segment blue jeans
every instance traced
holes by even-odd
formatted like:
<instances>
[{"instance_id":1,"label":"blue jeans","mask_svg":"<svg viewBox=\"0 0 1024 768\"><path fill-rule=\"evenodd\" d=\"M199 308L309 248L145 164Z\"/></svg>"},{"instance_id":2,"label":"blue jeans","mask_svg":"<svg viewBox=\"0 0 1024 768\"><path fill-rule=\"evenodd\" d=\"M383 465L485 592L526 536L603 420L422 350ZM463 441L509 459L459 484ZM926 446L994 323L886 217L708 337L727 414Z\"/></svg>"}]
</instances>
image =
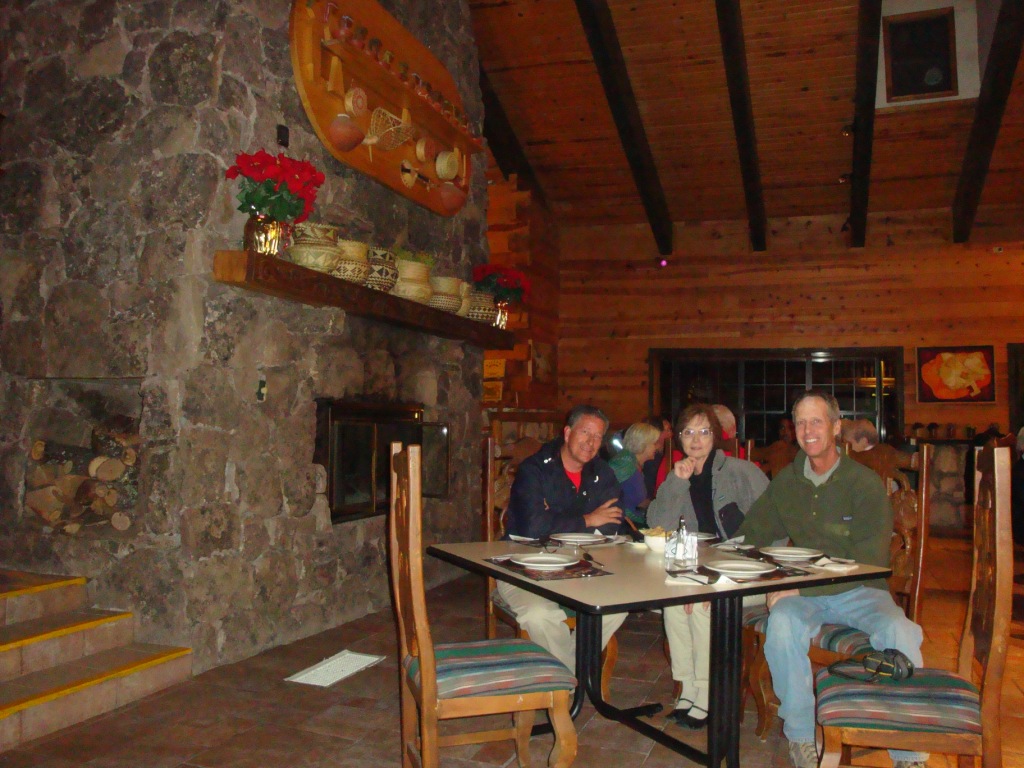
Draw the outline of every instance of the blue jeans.
<instances>
[{"instance_id":1,"label":"blue jeans","mask_svg":"<svg viewBox=\"0 0 1024 768\"><path fill-rule=\"evenodd\" d=\"M825 623L843 624L866 632L874 649L895 648L907 655L916 666L924 664L920 649L923 637L922 627L908 619L887 591L860 586L836 595L810 597L794 596L781 599L771 609L766 627L765 656L771 672L774 689L780 700L779 716L784 720L783 733L790 742L815 742L815 703L811 665L807 654L811 640ZM928 759L925 754L901 751L889 751L893 761L913 761Z\"/></svg>"}]
</instances>

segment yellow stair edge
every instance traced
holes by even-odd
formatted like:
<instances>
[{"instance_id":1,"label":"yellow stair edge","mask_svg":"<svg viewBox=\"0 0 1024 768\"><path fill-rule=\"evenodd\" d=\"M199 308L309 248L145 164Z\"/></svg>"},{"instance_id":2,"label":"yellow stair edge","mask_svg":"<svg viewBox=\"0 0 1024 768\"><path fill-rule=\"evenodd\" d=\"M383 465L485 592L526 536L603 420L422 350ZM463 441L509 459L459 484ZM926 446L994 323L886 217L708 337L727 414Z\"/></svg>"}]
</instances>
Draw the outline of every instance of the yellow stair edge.
<instances>
[{"instance_id":1,"label":"yellow stair edge","mask_svg":"<svg viewBox=\"0 0 1024 768\"><path fill-rule=\"evenodd\" d=\"M44 578L52 578L52 581L41 581L37 583L18 586L10 590L0 590L0 599L6 599L62 587L78 585L85 585L87 581L86 577L62 576L48 576ZM31 575L38 579L37 575L5 570L0 572L4 574Z\"/></svg>"},{"instance_id":2,"label":"yellow stair edge","mask_svg":"<svg viewBox=\"0 0 1024 768\"><path fill-rule=\"evenodd\" d=\"M107 615L76 621L60 627L42 631L23 638L6 642L0 642L0 653L43 641L57 638L83 631L106 624L131 618L133 614L129 612L113 612Z\"/></svg>"},{"instance_id":3,"label":"yellow stair edge","mask_svg":"<svg viewBox=\"0 0 1024 768\"><path fill-rule=\"evenodd\" d=\"M191 654L191 648L175 647L163 647L160 651L145 659L128 662L84 677L49 690L43 693L30 694L0 706L0 720L32 706L43 704L85 689L111 679L127 676Z\"/></svg>"}]
</instances>

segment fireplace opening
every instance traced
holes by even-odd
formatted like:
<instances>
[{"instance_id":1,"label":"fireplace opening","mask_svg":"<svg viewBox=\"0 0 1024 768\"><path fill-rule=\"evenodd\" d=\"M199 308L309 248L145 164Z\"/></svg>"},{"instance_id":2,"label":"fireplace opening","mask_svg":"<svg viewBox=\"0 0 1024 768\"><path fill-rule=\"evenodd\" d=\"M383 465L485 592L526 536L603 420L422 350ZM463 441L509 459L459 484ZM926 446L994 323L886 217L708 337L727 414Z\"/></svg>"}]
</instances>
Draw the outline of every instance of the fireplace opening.
<instances>
[{"instance_id":1,"label":"fireplace opening","mask_svg":"<svg viewBox=\"0 0 1024 768\"><path fill-rule=\"evenodd\" d=\"M450 483L450 431L448 423L423 421L423 405L412 403L384 403L318 398L314 460L327 469L327 496L333 524L387 513L390 502L390 444L394 441L421 445L423 450L423 496L435 498L448 498Z\"/></svg>"}]
</instances>

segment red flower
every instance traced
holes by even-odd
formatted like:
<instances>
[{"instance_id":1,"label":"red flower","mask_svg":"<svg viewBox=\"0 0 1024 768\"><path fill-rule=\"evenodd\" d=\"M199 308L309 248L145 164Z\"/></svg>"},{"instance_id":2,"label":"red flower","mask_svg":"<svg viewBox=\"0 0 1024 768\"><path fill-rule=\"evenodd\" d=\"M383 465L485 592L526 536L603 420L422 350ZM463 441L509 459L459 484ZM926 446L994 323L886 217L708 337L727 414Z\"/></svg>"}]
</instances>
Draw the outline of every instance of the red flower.
<instances>
[{"instance_id":1,"label":"red flower","mask_svg":"<svg viewBox=\"0 0 1024 768\"><path fill-rule=\"evenodd\" d=\"M281 154L275 157L262 149L252 154L242 153L236 157L236 164L227 169L225 175L229 180L243 176L242 186L238 196L240 202L239 211L266 214L277 220L293 219L297 223L306 220L312 211L316 199L318 187L324 183L326 176L307 161L298 161Z\"/></svg>"},{"instance_id":2,"label":"red flower","mask_svg":"<svg viewBox=\"0 0 1024 768\"><path fill-rule=\"evenodd\" d=\"M518 270L497 264L484 264L474 267L472 274L474 285L477 289L491 293L498 301L515 302L522 301L529 297L531 285L525 274Z\"/></svg>"}]
</instances>

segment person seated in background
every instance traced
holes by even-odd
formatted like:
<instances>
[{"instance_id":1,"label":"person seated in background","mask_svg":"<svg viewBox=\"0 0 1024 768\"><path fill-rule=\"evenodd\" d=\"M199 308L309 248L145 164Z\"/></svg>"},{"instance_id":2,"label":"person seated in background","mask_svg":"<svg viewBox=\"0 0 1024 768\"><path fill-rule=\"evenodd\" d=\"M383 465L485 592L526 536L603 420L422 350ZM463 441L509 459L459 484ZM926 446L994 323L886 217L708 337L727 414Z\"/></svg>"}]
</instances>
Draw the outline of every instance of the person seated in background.
<instances>
[{"instance_id":1,"label":"person seated in background","mask_svg":"<svg viewBox=\"0 0 1024 768\"><path fill-rule=\"evenodd\" d=\"M786 466L792 462L798 451L792 419L783 416L779 423L777 440L766 447L754 447L749 458L753 461L758 463L769 477L775 477Z\"/></svg>"},{"instance_id":2,"label":"person seated in background","mask_svg":"<svg viewBox=\"0 0 1024 768\"><path fill-rule=\"evenodd\" d=\"M859 463L872 469L884 479L889 493L897 489L897 484L893 479L894 474L902 470L911 470L916 468L916 454L905 453L890 445L880 443L878 431L874 423L868 419L860 418L851 422L845 434L846 441L849 446L849 456Z\"/></svg>"},{"instance_id":3,"label":"person seated in background","mask_svg":"<svg viewBox=\"0 0 1024 768\"><path fill-rule=\"evenodd\" d=\"M654 457L643 464L642 469L648 498L654 498L658 484L658 474L664 458L663 453L666 441L671 441L673 434L672 422L666 417L652 416L647 419L647 423L659 429L660 433L657 450Z\"/></svg>"},{"instance_id":4,"label":"person seated in background","mask_svg":"<svg viewBox=\"0 0 1024 768\"><path fill-rule=\"evenodd\" d=\"M719 421L722 431L722 441L728 441L736 438L737 434L737 422L734 413L726 406L722 404L714 404L712 407ZM746 454L745 447L737 443L738 454L736 458L746 459ZM723 450L726 456L732 456L731 451Z\"/></svg>"},{"instance_id":5,"label":"person seated in background","mask_svg":"<svg viewBox=\"0 0 1024 768\"><path fill-rule=\"evenodd\" d=\"M623 447L609 463L621 488L620 505L624 514L637 527L646 527L646 510L649 499L641 468L645 463L653 458L658 448L661 434L660 429L646 422L639 422L630 426L625 432L622 439Z\"/></svg>"},{"instance_id":6,"label":"person seated in background","mask_svg":"<svg viewBox=\"0 0 1024 768\"><path fill-rule=\"evenodd\" d=\"M675 531L681 517L688 532L704 532L726 540L734 535L747 511L769 484L765 474L751 462L727 456L718 446L722 439L722 429L714 409L706 404L694 404L685 409L678 419L678 437L686 456L677 462L648 509L649 524ZM708 709L708 691L710 644L710 603L665 607L663 615L670 652L673 679L681 684L681 691L671 718L684 727L699 728L706 724Z\"/></svg>"},{"instance_id":7,"label":"person seated in background","mask_svg":"<svg viewBox=\"0 0 1024 768\"><path fill-rule=\"evenodd\" d=\"M513 482L507 511L506 538L513 535L538 539L556 533L596 531L616 534L624 516L618 504L620 488L612 470L598 455L609 421L601 410L591 405L579 405L569 413L562 435L548 443L520 464ZM521 627L528 632L532 640L547 650L571 670L575 670L575 647L562 609L557 603L503 581L497 581L497 592L510 607ZM603 616L602 649L626 618L627 612Z\"/></svg>"}]
</instances>

